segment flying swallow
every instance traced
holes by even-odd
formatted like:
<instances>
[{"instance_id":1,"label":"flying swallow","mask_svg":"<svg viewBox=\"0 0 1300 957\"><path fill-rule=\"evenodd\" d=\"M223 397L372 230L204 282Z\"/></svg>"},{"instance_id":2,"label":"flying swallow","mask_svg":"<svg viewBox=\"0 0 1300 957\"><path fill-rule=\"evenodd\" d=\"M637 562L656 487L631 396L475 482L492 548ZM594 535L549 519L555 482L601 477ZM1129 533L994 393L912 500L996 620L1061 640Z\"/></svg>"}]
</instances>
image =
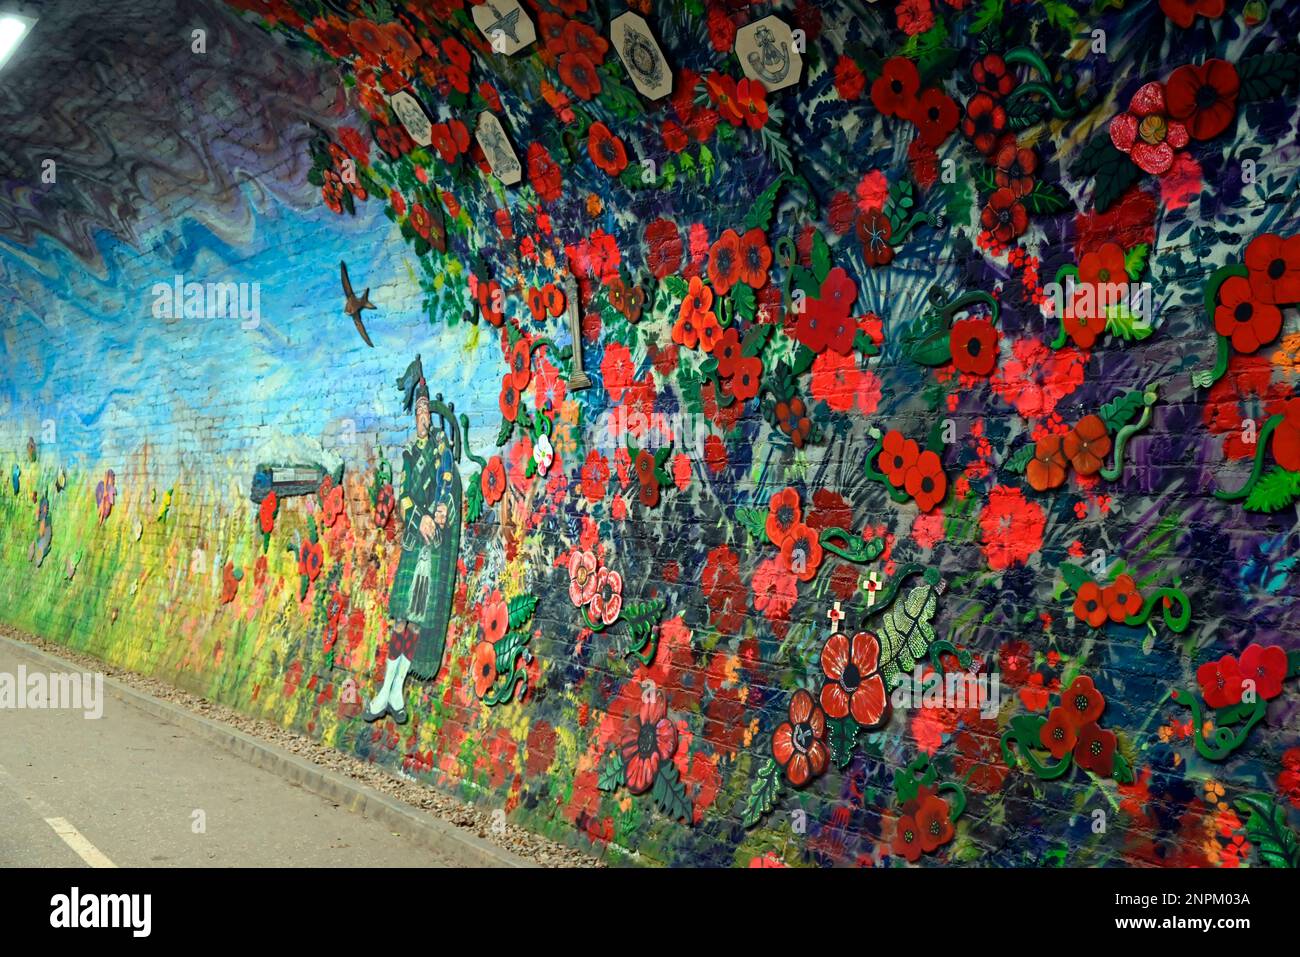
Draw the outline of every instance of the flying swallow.
<instances>
[{"instance_id":1,"label":"flying swallow","mask_svg":"<svg viewBox=\"0 0 1300 957\"><path fill-rule=\"evenodd\" d=\"M346 298L345 313L351 316L360 335L367 345L373 348L373 344L362 321L362 310L368 308L373 309L377 308L369 301L369 288L367 287L361 297L356 296L352 287L345 262L340 261L342 287Z\"/></svg>"}]
</instances>

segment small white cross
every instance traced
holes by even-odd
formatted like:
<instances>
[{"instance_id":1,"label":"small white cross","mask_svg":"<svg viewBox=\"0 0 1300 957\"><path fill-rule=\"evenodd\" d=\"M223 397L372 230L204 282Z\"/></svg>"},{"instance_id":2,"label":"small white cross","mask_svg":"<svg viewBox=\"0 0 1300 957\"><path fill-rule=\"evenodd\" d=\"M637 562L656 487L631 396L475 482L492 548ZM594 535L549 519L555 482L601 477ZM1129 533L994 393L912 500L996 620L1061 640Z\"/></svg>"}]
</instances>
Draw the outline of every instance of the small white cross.
<instances>
[{"instance_id":1,"label":"small white cross","mask_svg":"<svg viewBox=\"0 0 1300 957\"><path fill-rule=\"evenodd\" d=\"M837 634L839 627L839 622L845 618L846 614L841 611L840 602L835 601L832 608L827 615L831 622L831 634Z\"/></svg>"},{"instance_id":2,"label":"small white cross","mask_svg":"<svg viewBox=\"0 0 1300 957\"><path fill-rule=\"evenodd\" d=\"M867 604L869 609L876 602L877 592L883 589L883 584L878 573L874 571L865 576L862 588L867 592Z\"/></svg>"}]
</instances>

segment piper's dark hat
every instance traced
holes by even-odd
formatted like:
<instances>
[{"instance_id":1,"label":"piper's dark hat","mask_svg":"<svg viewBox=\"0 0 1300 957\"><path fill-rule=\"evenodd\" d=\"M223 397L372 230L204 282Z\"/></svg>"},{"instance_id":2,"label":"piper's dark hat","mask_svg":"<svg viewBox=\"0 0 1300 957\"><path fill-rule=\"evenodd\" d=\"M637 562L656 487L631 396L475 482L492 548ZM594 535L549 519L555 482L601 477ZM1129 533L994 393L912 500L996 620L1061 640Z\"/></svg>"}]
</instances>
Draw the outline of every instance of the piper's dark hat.
<instances>
[{"instance_id":1,"label":"piper's dark hat","mask_svg":"<svg viewBox=\"0 0 1300 957\"><path fill-rule=\"evenodd\" d=\"M421 358L418 354L398 381L397 386L403 393L403 410L409 412L413 411L416 401L420 398L429 399L429 393L422 367Z\"/></svg>"}]
</instances>

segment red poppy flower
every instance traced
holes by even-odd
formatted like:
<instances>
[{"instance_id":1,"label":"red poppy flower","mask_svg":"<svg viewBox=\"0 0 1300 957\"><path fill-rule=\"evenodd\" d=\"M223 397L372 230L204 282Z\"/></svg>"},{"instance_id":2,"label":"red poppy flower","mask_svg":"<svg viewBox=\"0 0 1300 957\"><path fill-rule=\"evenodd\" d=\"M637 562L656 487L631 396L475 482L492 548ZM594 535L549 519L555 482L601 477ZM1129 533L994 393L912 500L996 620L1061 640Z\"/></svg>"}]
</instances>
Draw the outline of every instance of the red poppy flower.
<instances>
[{"instance_id":1,"label":"red poppy flower","mask_svg":"<svg viewBox=\"0 0 1300 957\"><path fill-rule=\"evenodd\" d=\"M665 119L660 127L665 147L671 152L675 154L681 153L689 143L687 136L678 123L671 119Z\"/></svg>"},{"instance_id":2,"label":"red poppy flower","mask_svg":"<svg viewBox=\"0 0 1300 957\"><path fill-rule=\"evenodd\" d=\"M898 430L892 430L884 436L881 450L877 460L877 466L892 485L899 488L903 487L908 472L916 463L920 453L918 444L913 440L905 438Z\"/></svg>"},{"instance_id":3,"label":"red poppy flower","mask_svg":"<svg viewBox=\"0 0 1300 957\"><path fill-rule=\"evenodd\" d=\"M540 322L544 320L546 316L545 302L542 291L537 288L530 288L528 294L528 306L534 321Z\"/></svg>"},{"instance_id":4,"label":"red poppy flower","mask_svg":"<svg viewBox=\"0 0 1300 957\"><path fill-rule=\"evenodd\" d=\"M1095 687L1091 678L1085 675L1078 675L1061 696L1061 707L1066 721L1078 729L1089 723L1097 721L1104 710L1105 699Z\"/></svg>"},{"instance_id":5,"label":"red poppy flower","mask_svg":"<svg viewBox=\"0 0 1300 957\"><path fill-rule=\"evenodd\" d=\"M914 816L906 815L899 818L895 827L895 832L891 845L891 849L911 863L915 863L921 857L923 852L920 829Z\"/></svg>"},{"instance_id":6,"label":"red poppy flower","mask_svg":"<svg viewBox=\"0 0 1300 957\"><path fill-rule=\"evenodd\" d=\"M774 409L774 415L782 432L788 436L797 449L803 448L811 434L812 423L807 414L806 406L801 398L795 397L788 401L778 402Z\"/></svg>"},{"instance_id":7,"label":"red poppy flower","mask_svg":"<svg viewBox=\"0 0 1300 957\"><path fill-rule=\"evenodd\" d=\"M740 401L746 401L757 396L760 387L763 368L761 359L757 357L743 357L737 360L732 377L728 381L728 389L735 398Z\"/></svg>"},{"instance_id":8,"label":"red poppy flower","mask_svg":"<svg viewBox=\"0 0 1300 957\"><path fill-rule=\"evenodd\" d=\"M846 56L841 56L837 62L834 70L835 84L838 95L843 99L849 101L857 100L862 94L865 88L865 76L854 60Z\"/></svg>"},{"instance_id":9,"label":"red poppy flower","mask_svg":"<svg viewBox=\"0 0 1300 957\"><path fill-rule=\"evenodd\" d=\"M916 65L910 58L899 56L887 60L883 65L881 75L872 83L871 96L877 110L887 116L910 117L915 107L920 84L920 75Z\"/></svg>"},{"instance_id":10,"label":"red poppy flower","mask_svg":"<svg viewBox=\"0 0 1300 957\"><path fill-rule=\"evenodd\" d=\"M519 391L514 385L510 374L506 374L503 378L499 401L499 407L506 419L514 423L518 415L520 396Z\"/></svg>"},{"instance_id":11,"label":"red poppy flower","mask_svg":"<svg viewBox=\"0 0 1300 957\"><path fill-rule=\"evenodd\" d=\"M727 74L715 71L710 73L706 79L705 84L712 103L716 106L721 116L734 126L744 125L745 117L737 100L737 84L734 78Z\"/></svg>"},{"instance_id":12,"label":"red poppy flower","mask_svg":"<svg viewBox=\"0 0 1300 957\"><path fill-rule=\"evenodd\" d=\"M1258 698L1270 700L1281 694L1283 681L1287 675L1288 663L1286 652L1278 645L1264 647L1253 642L1242 652L1239 664L1239 671L1243 681L1254 681L1254 689Z\"/></svg>"},{"instance_id":13,"label":"red poppy flower","mask_svg":"<svg viewBox=\"0 0 1300 957\"><path fill-rule=\"evenodd\" d=\"M1102 468L1105 457L1110 452L1112 443L1102 419L1096 415L1089 415L1082 419L1064 438L1064 453L1078 473L1085 476L1094 474Z\"/></svg>"},{"instance_id":14,"label":"red poppy flower","mask_svg":"<svg viewBox=\"0 0 1300 957\"><path fill-rule=\"evenodd\" d=\"M548 283L543 287L542 292L547 312L553 318L560 316L565 310L565 295L554 283Z\"/></svg>"},{"instance_id":15,"label":"red poppy flower","mask_svg":"<svg viewBox=\"0 0 1300 957\"><path fill-rule=\"evenodd\" d=\"M1257 236L1247 246L1244 257L1244 262L1250 273L1249 278L1253 297L1259 302L1277 305L1290 304L1300 302L1300 235L1284 238L1270 233Z\"/></svg>"},{"instance_id":16,"label":"red poppy flower","mask_svg":"<svg viewBox=\"0 0 1300 957\"><path fill-rule=\"evenodd\" d=\"M1034 183L1033 176L1037 169L1038 157L1033 149L1017 147L1014 142L1007 142L998 149L994 162L995 167L994 176L997 186L1010 189L1015 196L1021 197L1032 191Z\"/></svg>"},{"instance_id":17,"label":"red poppy flower","mask_svg":"<svg viewBox=\"0 0 1300 957\"><path fill-rule=\"evenodd\" d=\"M471 667L476 695L481 699L485 696L495 682L496 678L496 656L495 647L490 641L482 641L476 644L473 654Z\"/></svg>"},{"instance_id":18,"label":"red poppy flower","mask_svg":"<svg viewBox=\"0 0 1300 957\"><path fill-rule=\"evenodd\" d=\"M479 281L477 289L477 298L483 317L494 326L499 327L504 323L504 293L499 283L495 280Z\"/></svg>"},{"instance_id":19,"label":"red poppy flower","mask_svg":"<svg viewBox=\"0 0 1300 957\"><path fill-rule=\"evenodd\" d=\"M1086 303L1081 304L1083 294L1076 291L1076 301L1072 308L1068 309L1062 317L1062 323L1068 336L1080 349L1090 349L1105 330L1106 324L1106 317L1094 315L1097 310L1087 308Z\"/></svg>"},{"instance_id":20,"label":"red poppy flower","mask_svg":"<svg viewBox=\"0 0 1300 957\"><path fill-rule=\"evenodd\" d=\"M772 261L772 253L763 231L756 227L748 230L740 240L738 263L740 280L754 289L762 288L768 281L770 268Z\"/></svg>"},{"instance_id":21,"label":"red poppy flower","mask_svg":"<svg viewBox=\"0 0 1300 957\"><path fill-rule=\"evenodd\" d=\"M737 365L743 356L740 336L734 324L723 330L711 352L716 361L719 375L724 379L730 378L736 373Z\"/></svg>"},{"instance_id":22,"label":"red poppy flower","mask_svg":"<svg viewBox=\"0 0 1300 957\"><path fill-rule=\"evenodd\" d=\"M1108 777L1112 774L1116 747L1116 739L1114 733L1101 728L1095 721L1086 724L1079 729L1077 742L1073 754L1075 762L1079 767L1103 777Z\"/></svg>"},{"instance_id":23,"label":"red poppy flower","mask_svg":"<svg viewBox=\"0 0 1300 957\"><path fill-rule=\"evenodd\" d=\"M656 692L644 697L638 713L621 742L626 784L632 793L639 794L649 790L664 762L671 761L677 749L678 737L676 727L667 717L667 700Z\"/></svg>"},{"instance_id":24,"label":"red poppy flower","mask_svg":"<svg viewBox=\"0 0 1300 957\"><path fill-rule=\"evenodd\" d=\"M1204 663L1197 669L1197 680L1206 703L1213 708L1221 708L1238 704L1241 700L1243 692L1243 680L1236 657L1228 654L1217 661Z\"/></svg>"},{"instance_id":25,"label":"red poppy flower","mask_svg":"<svg viewBox=\"0 0 1300 957\"><path fill-rule=\"evenodd\" d=\"M947 482L938 454L929 450L924 450L919 455L914 465L907 470L904 483L907 493L912 496L921 512L928 512L943 501L947 490Z\"/></svg>"},{"instance_id":26,"label":"red poppy flower","mask_svg":"<svg viewBox=\"0 0 1300 957\"><path fill-rule=\"evenodd\" d=\"M979 319L963 319L953 323L950 333L950 342L953 361L957 369L964 373L983 376L991 373L995 367L998 355L999 336L995 326L990 321Z\"/></svg>"},{"instance_id":27,"label":"red poppy flower","mask_svg":"<svg viewBox=\"0 0 1300 957\"><path fill-rule=\"evenodd\" d=\"M655 279L661 279L678 271L681 265L683 246L677 225L671 220L660 218L650 222L645 231L644 242L647 268Z\"/></svg>"},{"instance_id":28,"label":"red poppy flower","mask_svg":"<svg viewBox=\"0 0 1300 957\"><path fill-rule=\"evenodd\" d=\"M433 124L430 132L431 144L439 154L443 161L449 164L453 162L463 153L469 149L470 141L468 130L463 122L458 120L454 120L449 123L443 123Z\"/></svg>"},{"instance_id":29,"label":"red poppy flower","mask_svg":"<svg viewBox=\"0 0 1300 957\"><path fill-rule=\"evenodd\" d=\"M601 92L602 87L600 78L595 65L587 54L575 52L567 52L559 58L558 71L562 82L571 89L576 96L585 101L590 101Z\"/></svg>"},{"instance_id":30,"label":"red poppy flower","mask_svg":"<svg viewBox=\"0 0 1300 957\"><path fill-rule=\"evenodd\" d=\"M589 56L594 64L599 64L604 58L609 48L609 42L594 29L587 24L575 19L570 19L565 24L561 38L564 49ZM577 9L586 9L584 5Z\"/></svg>"},{"instance_id":31,"label":"red poppy flower","mask_svg":"<svg viewBox=\"0 0 1300 957\"><path fill-rule=\"evenodd\" d=\"M530 183L541 200L549 202L559 199L562 189L562 174L560 168L543 145L535 141L528 146L527 157Z\"/></svg>"},{"instance_id":32,"label":"red poppy flower","mask_svg":"<svg viewBox=\"0 0 1300 957\"><path fill-rule=\"evenodd\" d=\"M531 378L531 357L530 344L526 339L521 337L516 342L511 352L510 359L510 375L515 388L521 391L526 388Z\"/></svg>"},{"instance_id":33,"label":"red poppy flower","mask_svg":"<svg viewBox=\"0 0 1300 957\"><path fill-rule=\"evenodd\" d=\"M1063 435L1050 433L1040 437L1035 444L1035 452L1026 469L1026 476L1031 486L1038 491L1045 491L1059 486L1065 482L1067 458L1063 449Z\"/></svg>"},{"instance_id":34,"label":"red poppy flower","mask_svg":"<svg viewBox=\"0 0 1300 957\"><path fill-rule=\"evenodd\" d=\"M1225 8L1225 0L1159 0L1159 6L1169 19L1183 29L1191 27L1197 15L1201 15L1211 19L1221 17Z\"/></svg>"},{"instance_id":35,"label":"red poppy flower","mask_svg":"<svg viewBox=\"0 0 1300 957\"><path fill-rule=\"evenodd\" d=\"M781 545L781 555L785 568L794 574L801 581L810 581L815 576L823 557L823 550L816 530L801 523L797 523L790 528Z\"/></svg>"},{"instance_id":36,"label":"red poppy flower","mask_svg":"<svg viewBox=\"0 0 1300 957\"><path fill-rule=\"evenodd\" d=\"M273 530L278 507L278 501L275 491L270 491L263 499L259 506L259 525L263 533L269 535Z\"/></svg>"},{"instance_id":37,"label":"red poppy flower","mask_svg":"<svg viewBox=\"0 0 1300 957\"><path fill-rule=\"evenodd\" d=\"M299 573L305 576L311 581L315 581L319 575L323 565L323 550L321 545L308 540L302 543L299 554Z\"/></svg>"},{"instance_id":38,"label":"red poppy flower","mask_svg":"<svg viewBox=\"0 0 1300 957\"><path fill-rule=\"evenodd\" d=\"M1051 711L1044 724L1040 727L1039 738L1042 745L1058 760L1074 748L1077 738L1076 730L1067 719L1065 709L1058 706Z\"/></svg>"},{"instance_id":39,"label":"red poppy flower","mask_svg":"<svg viewBox=\"0 0 1300 957\"><path fill-rule=\"evenodd\" d=\"M802 517L800 498L796 489L788 487L772 495L769 501L769 510L765 525L765 529L768 539L779 548L784 544L786 538L794 527L801 523Z\"/></svg>"},{"instance_id":40,"label":"red poppy flower","mask_svg":"<svg viewBox=\"0 0 1300 957\"><path fill-rule=\"evenodd\" d=\"M643 449L638 452L634 465L635 472L638 482L643 485L658 483L655 474L655 457L650 451Z\"/></svg>"},{"instance_id":41,"label":"red poppy flower","mask_svg":"<svg viewBox=\"0 0 1300 957\"><path fill-rule=\"evenodd\" d=\"M740 80L736 86L736 103L747 125L752 129L760 129L766 124L768 117L768 108L766 102L766 90L759 81L746 78Z\"/></svg>"},{"instance_id":42,"label":"red poppy flower","mask_svg":"<svg viewBox=\"0 0 1300 957\"><path fill-rule=\"evenodd\" d=\"M819 694L821 704L829 718L838 719L851 715L859 725L870 727L879 723L885 712L888 702L885 686L879 671L880 643L874 634L860 631L850 639L845 633L838 633L831 636L822 650L821 665L826 679Z\"/></svg>"},{"instance_id":43,"label":"red poppy flower","mask_svg":"<svg viewBox=\"0 0 1300 957\"><path fill-rule=\"evenodd\" d=\"M708 264L708 275L719 295L726 295L741 276L741 260L740 237L733 229L727 229L711 248Z\"/></svg>"},{"instance_id":44,"label":"red poppy flower","mask_svg":"<svg viewBox=\"0 0 1300 957\"><path fill-rule=\"evenodd\" d=\"M622 140L613 134L604 123L597 121L589 128L588 151L594 163L610 176L617 177L626 169L628 161L626 151Z\"/></svg>"},{"instance_id":45,"label":"red poppy flower","mask_svg":"<svg viewBox=\"0 0 1300 957\"><path fill-rule=\"evenodd\" d=\"M862 212L858 215L855 226L858 238L862 242L864 258L868 265L875 267L886 265L894 259L894 249L890 241L892 234L892 223L880 209L873 207Z\"/></svg>"},{"instance_id":46,"label":"red poppy flower","mask_svg":"<svg viewBox=\"0 0 1300 957\"><path fill-rule=\"evenodd\" d=\"M955 101L939 88L931 87L922 92L911 116L918 129L918 135L921 142L932 148L936 148L942 144L957 126L960 116L960 112Z\"/></svg>"},{"instance_id":47,"label":"red poppy flower","mask_svg":"<svg viewBox=\"0 0 1300 957\"><path fill-rule=\"evenodd\" d=\"M1088 581L1081 585L1077 593L1073 606L1073 612L1076 618L1094 628L1102 627L1108 616L1103 597L1101 588L1096 582Z\"/></svg>"},{"instance_id":48,"label":"red poppy flower","mask_svg":"<svg viewBox=\"0 0 1300 957\"><path fill-rule=\"evenodd\" d=\"M701 277L695 276L690 279L687 294L680 307L678 320L672 331L673 341L688 348L698 347L701 328L711 321L716 323L716 318L711 309L713 298L713 289L702 282Z\"/></svg>"},{"instance_id":49,"label":"red poppy flower","mask_svg":"<svg viewBox=\"0 0 1300 957\"><path fill-rule=\"evenodd\" d=\"M966 105L966 115L962 122L962 129L964 134L984 156L992 155L999 146L1008 121L1005 108L989 94L981 92L974 95Z\"/></svg>"},{"instance_id":50,"label":"red poppy flower","mask_svg":"<svg viewBox=\"0 0 1300 957\"><path fill-rule=\"evenodd\" d=\"M1133 96L1128 111L1118 115L1110 121L1109 132L1113 145L1119 150L1128 154L1134 163L1147 173L1162 175L1170 170L1173 165L1175 150L1185 147L1189 141L1189 134L1184 124L1168 116L1164 87L1158 82L1150 82L1141 87Z\"/></svg>"},{"instance_id":51,"label":"red poppy flower","mask_svg":"<svg viewBox=\"0 0 1300 957\"><path fill-rule=\"evenodd\" d=\"M928 853L953 840L954 831L947 802L933 794L927 794L921 801L915 816L917 827L920 832L922 848Z\"/></svg>"},{"instance_id":52,"label":"red poppy flower","mask_svg":"<svg viewBox=\"0 0 1300 957\"><path fill-rule=\"evenodd\" d=\"M1144 601L1136 586L1134 579L1129 574L1120 574L1114 582L1103 590L1102 599L1106 607L1109 618L1114 622L1121 623L1139 613L1143 607Z\"/></svg>"},{"instance_id":53,"label":"red poppy flower","mask_svg":"<svg viewBox=\"0 0 1300 957\"><path fill-rule=\"evenodd\" d=\"M654 483L644 484L639 487L638 496L640 503L648 508L656 507L660 498L660 488L657 482Z\"/></svg>"},{"instance_id":54,"label":"red poppy flower","mask_svg":"<svg viewBox=\"0 0 1300 957\"><path fill-rule=\"evenodd\" d=\"M1278 465L1289 471L1300 471L1300 397L1288 399L1281 403L1281 413L1285 418L1272 434L1271 450Z\"/></svg>"},{"instance_id":55,"label":"red poppy flower","mask_svg":"<svg viewBox=\"0 0 1300 957\"><path fill-rule=\"evenodd\" d=\"M817 353L830 349L842 355L850 355L857 330L856 324L850 317L850 312L857 297L857 286L842 267L834 267L820 286L818 298L806 300L795 330L795 338Z\"/></svg>"},{"instance_id":56,"label":"red poppy flower","mask_svg":"<svg viewBox=\"0 0 1300 957\"><path fill-rule=\"evenodd\" d=\"M988 53L972 65L971 74L981 90L996 98L1000 98L1009 94L1016 85L1015 77L1008 72L1004 59L996 53Z\"/></svg>"},{"instance_id":57,"label":"red poppy flower","mask_svg":"<svg viewBox=\"0 0 1300 957\"><path fill-rule=\"evenodd\" d=\"M1216 332L1231 339L1233 348L1240 353L1251 353L1278 337L1281 327L1281 313L1277 306L1256 298L1249 280L1245 277L1231 276L1219 287L1214 319Z\"/></svg>"},{"instance_id":58,"label":"red poppy flower","mask_svg":"<svg viewBox=\"0 0 1300 957\"><path fill-rule=\"evenodd\" d=\"M494 455L482 472L481 483L481 490L485 500L490 505L495 505L504 495L506 484L506 476L504 464L500 455Z\"/></svg>"},{"instance_id":59,"label":"red poppy flower","mask_svg":"<svg viewBox=\"0 0 1300 957\"><path fill-rule=\"evenodd\" d=\"M1028 225L1028 215L1015 192L1008 188L999 188L991 196L981 215L981 223L985 229L990 231L999 242L1006 244L1024 233Z\"/></svg>"},{"instance_id":60,"label":"red poppy flower","mask_svg":"<svg viewBox=\"0 0 1300 957\"><path fill-rule=\"evenodd\" d=\"M1193 139L1202 140L1210 139L1225 131L1235 118L1240 81L1236 67L1223 59L1210 59L1199 65L1188 64L1177 68L1166 81L1165 90L1168 113L1172 119L1182 122Z\"/></svg>"},{"instance_id":61,"label":"red poppy flower","mask_svg":"<svg viewBox=\"0 0 1300 957\"><path fill-rule=\"evenodd\" d=\"M783 769L788 780L794 787L802 787L825 771L828 759L828 750L824 742L826 731L826 717L809 692L801 689L792 697L788 710L788 720L779 725L773 733L772 744L773 757Z\"/></svg>"}]
</instances>

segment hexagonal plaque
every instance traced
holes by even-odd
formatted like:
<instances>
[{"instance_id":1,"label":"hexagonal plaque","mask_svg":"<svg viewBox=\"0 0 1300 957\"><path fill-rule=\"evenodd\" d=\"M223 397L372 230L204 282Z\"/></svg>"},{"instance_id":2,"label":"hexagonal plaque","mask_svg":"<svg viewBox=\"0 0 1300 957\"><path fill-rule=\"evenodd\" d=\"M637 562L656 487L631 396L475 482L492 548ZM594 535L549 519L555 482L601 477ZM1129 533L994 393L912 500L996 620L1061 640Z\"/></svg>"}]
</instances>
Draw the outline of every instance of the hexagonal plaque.
<instances>
[{"instance_id":1,"label":"hexagonal plaque","mask_svg":"<svg viewBox=\"0 0 1300 957\"><path fill-rule=\"evenodd\" d=\"M626 12L611 23L610 34L612 44L638 91L648 99L655 100L671 93L673 85L672 72L647 22L636 13Z\"/></svg>"},{"instance_id":2,"label":"hexagonal plaque","mask_svg":"<svg viewBox=\"0 0 1300 957\"><path fill-rule=\"evenodd\" d=\"M776 16L768 16L743 27L737 32L734 49L746 76L761 83L770 92L796 84L801 78L802 58L789 25Z\"/></svg>"},{"instance_id":3,"label":"hexagonal plaque","mask_svg":"<svg viewBox=\"0 0 1300 957\"><path fill-rule=\"evenodd\" d=\"M479 114L475 132L476 138L494 175L505 185L513 185L522 179L522 167L499 118L489 111L485 110Z\"/></svg>"}]
</instances>

